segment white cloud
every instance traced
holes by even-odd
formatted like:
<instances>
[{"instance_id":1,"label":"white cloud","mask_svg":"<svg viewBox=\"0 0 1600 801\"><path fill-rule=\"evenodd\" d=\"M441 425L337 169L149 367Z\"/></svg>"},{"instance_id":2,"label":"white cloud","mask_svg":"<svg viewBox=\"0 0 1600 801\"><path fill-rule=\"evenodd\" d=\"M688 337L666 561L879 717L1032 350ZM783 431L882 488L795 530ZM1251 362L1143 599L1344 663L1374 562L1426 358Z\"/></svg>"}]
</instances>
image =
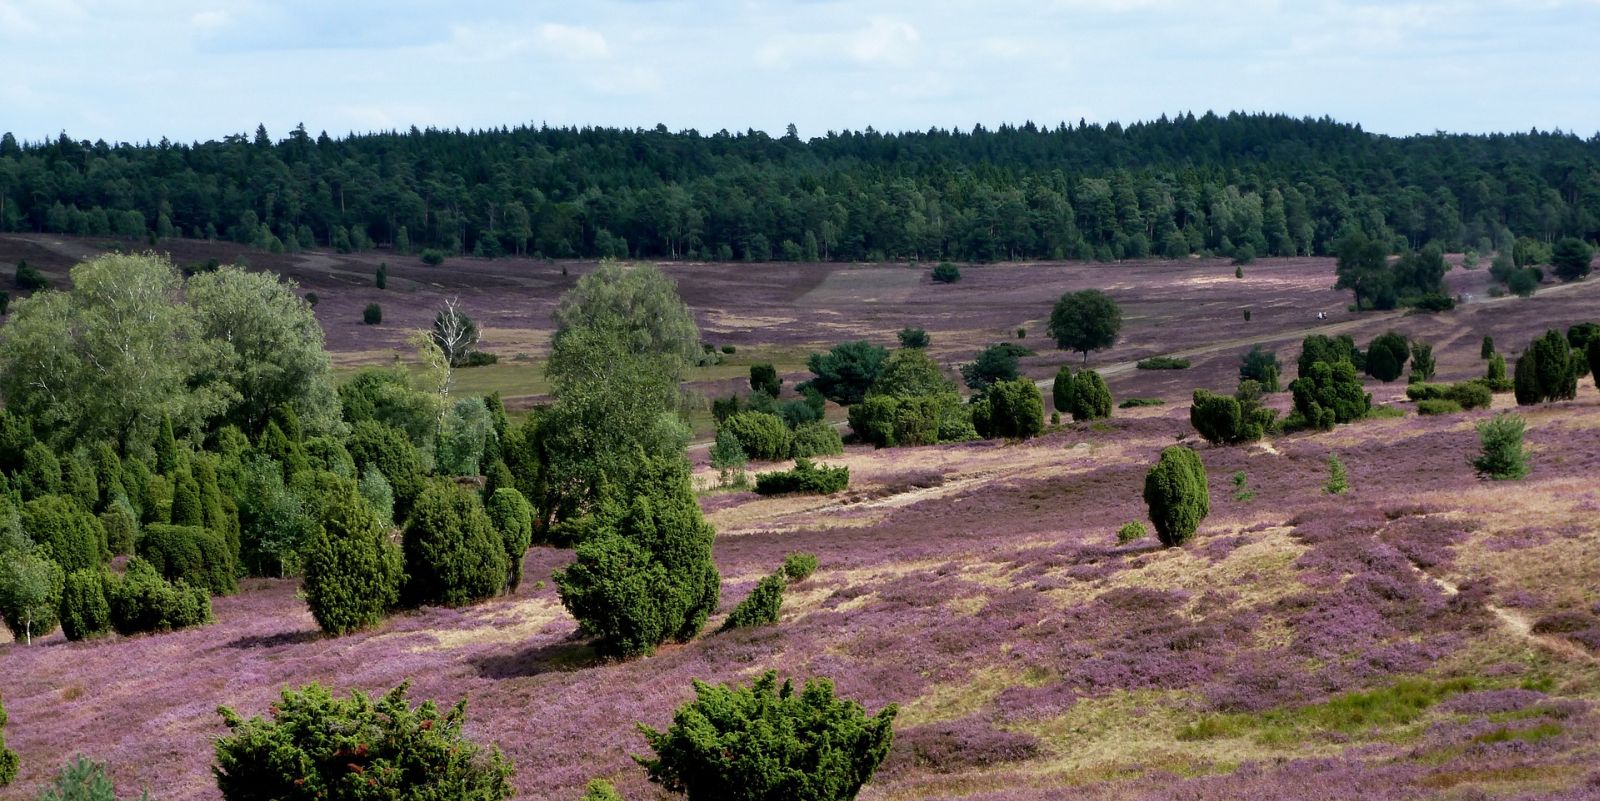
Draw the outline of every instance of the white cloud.
<instances>
[{"instance_id":1,"label":"white cloud","mask_svg":"<svg viewBox=\"0 0 1600 801\"><path fill-rule=\"evenodd\" d=\"M553 23L545 23L539 27L539 36L548 51L560 57L579 60L589 60L606 58L611 51L603 34L590 28Z\"/></svg>"},{"instance_id":2,"label":"white cloud","mask_svg":"<svg viewBox=\"0 0 1600 801\"><path fill-rule=\"evenodd\" d=\"M789 67L801 63L821 63L845 61L863 65L904 65L913 60L922 38L918 28L906 22L886 17L873 17L858 29L811 34L786 35L770 39L756 51L756 61L763 66L773 68Z\"/></svg>"}]
</instances>

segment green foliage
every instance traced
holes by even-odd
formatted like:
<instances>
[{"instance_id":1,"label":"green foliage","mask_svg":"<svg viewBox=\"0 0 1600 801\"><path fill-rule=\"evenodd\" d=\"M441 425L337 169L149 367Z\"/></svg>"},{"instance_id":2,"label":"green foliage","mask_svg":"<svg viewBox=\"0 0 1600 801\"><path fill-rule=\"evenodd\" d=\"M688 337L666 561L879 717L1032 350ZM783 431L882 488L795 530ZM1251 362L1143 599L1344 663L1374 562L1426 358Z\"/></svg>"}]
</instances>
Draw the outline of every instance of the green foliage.
<instances>
[{"instance_id":1,"label":"green foliage","mask_svg":"<svg viewBox=\"0 0 1600 801\"><path fill-rule=\"evenodd\" d=\"M313 617L323 632L336 636L374 625L397 603L405 576L402 552L389 538L387 529L366 500L353 486L345 484L325 501L317 530L304 555L304 578L302 590Z\"/></svg>"},{"instance_id":2,"label":"green foliage","mask_svg":"<svg viewBox=\"0 0 1600 801\"><path fill-rule=\"evenodd\" d=\"M1385 383L1396 380L1401 374L1411 354L1410 344L1404 336L1392 330L1373 340L1367 349L1365 369L1367 374Z\"/></svg>"},{"instance_id":3,"label":"green foliage","mask_svg":"<svg viewBox=\"0 0 1600 801\"><path fill-rule=\"evenodd\" d=\"M387 288L388 269L386 262L381 262L375 272L375 287L381 291Z\"/></svg>"},{"instance_id":4,"label":"green foliage","mask_svg":"<svg viewBox=\"0 0 1600 801\"><path fill-rule=\"evenodd\" d=\"M19 759L15 752L6 747L4 736L4 730L8 721L8 717L3 704L3 699L0 699L0 788L7 785L14 781L18 771Z\"/></svg>"},{"instance_id":5,"label":"green foliage","mask_svg":"<svg viewBox=\"0 0 1600 801\"><path fill-rule=\"evenodd\" d=\"M826 495L841 491L847 487L849 482L849 469L845 466L832 467L815 465L809 458L796 458L794 468L787 471L778 471L756 474L755 491L763 495L802 493Z\"/></svg>"},{"instance_id":6,"label":"green foliage","mask_svg":"<svg viewBox=\"0 0 1600 801\"><path fill-rule=\"evenodd\" d=\"M1455 401L1441 398L1431 398L1422 400L1417 403L1417 411L1419 415L1430 416L1454 414L1463 411L1463 406Z\"/></svg>"},{"instance_id":7,"label":"green foliage","mask_svg":"<svg viewBox=\"0 0 1600 801\"><path fill-rule=\"evenodd\" d=\"M480 333L477 325L461 308L455 299L447 299L444 309L437 311L429 336L432 343L439 351L450 367L464 366L477 352L476 348L480 341Z\"/></svg>"},{"instance_id":8,"label":"green foliage","mask_svg":"<svg viewBox=\"0 0 1600 801\"><path fill-rule=\"evenodd\" d=\"M938 364L923 349L902 349L895 352L886 359L867 394L908 398L955 393L956 385L946 377ZM996 348L1016 348L1008 344Z\"/></svg>"},{"instance_id":9,"label":"green foliage","mask_svg":"<svg viewBox=\"0 0 1600 801\"><path fill-rule=\"evenodd\" d=\"M1507 287L1512 293L1522 297L1530 297L1536 291L1541 279L1540 271L1536 268L1525 268L1514 271L1507 282Z\"/></svg>"},{"instance_id":10,"label":"green foliage","mask_svg":"<svg viewBox=\"0 0 1600 801\"><path fill-rule=\"evenodd\" d=\"M483 455L488 442L495 436L492 416L480 397L464 397L456 400L441 419L434 447L436 473L447 476L473 476L479 474Z\"/></svg>"},{"instance_id":11,"label":"green foliage","mask_svg":"<svg viewBox=\"0 0 1600 801\"><path fill-rule=\"evenodd\" d=\"M1073 377L1072 406L1070 410L1075 421L1085 421L1110 417L1113 401L1110 391L1104 380L1095 370L1082 370Z\"/></svg>"},{"instance_id":12,"label":"green foliage","mask_svg":"<svg viewBox=\"0 0 1600 801\"><path fill-rule=\"evenodd\" d=\"M440 266L445 260L445 255L442 251L435 249L424 249L420 255L420 260L425 264L429 266Z\"/></svg>"},{"instance_id":13,"label":"green foliage","mask_svg":"<svg viewBox=\"0 0 1600 801\"><path fill-rule=\"evenodd\" d=\"M24 498L37 498L61 492L63 487L63 473L60 461L50 447L41 442L33 442L27 446L23 453L23 467L17 478L18 490Z\"/></svg>"},{"instance_id":14,"label":"green foliage","mask_svg":"<svg viewBox=\"0 0 1600 801\"><path fill-rule=\"evenodd\" d=\"M843 454L844 450L843 441L837 429L830 424L819 420L802 424L794 429L791 444L790 455L796 458Z\"/></svg>"},{"instance_id":15,"label":"green foliage","mask_svg":"<svg viewBox=\"0 0 1600 801\"><path fill-rule=\"evenodd\" d=\"M818 558L815 554L807 552L792 552L785 556L782 567L782 574L790 582L798 582L803 581L815 573L819 564Z\"/></svg>"},{"instance_id":16,"label":"green foliage","mask_svg":"<svg viewBox=\"0 0 1600 801\"><path fill-rule=\"evenodd\" d=\"M1330 430L1336 424L1346 423L1363 418L1371 407L1371 396L1366 394L1352 364L1345 360L1331 365L1325 362L1318 362L1312 365L1309 374L1295 380L1290 386L1296 412L1308 426L1321 430Z\"/></svg>"},{"instance_id":17,"label":"green foliage","mask_svg":"<svg viewBox=\"0 0 1600 801\"><path fill-rule=\"evenodd\" d=\"M230 733L216 741L214 774L221 794L228 801L372 801L396 799L404 801L497 801L511 797L512 767L497 748L485 749L465 738L466 709L464 700L442 713L431 700L413 707L405 696L409 685L403 684L378 698L354 690L348 698L337 698L318 684L285 690L271 708L271 721L256 716L246 720L227 707L217 709Z\"/></svg>"},{"instance_id":18,"label":"green foliage","mask_svg":"<svg viewBox=\"0 0 1600 801\"><path fill-rule=\"evenodd\" d=\"M930 337L922 327L904 327L896 334L900 347L904 349L926 349L930 344Z\"/></svg>"},{"instance_id":19,"label":"green foliage","mask_svg":"<svg viewBox=\"0 0 1600 801\"><path fill-rule=\"evenodd\" d=\"M1513 384L1507 373L1507 368L1504 356L1498 353L1492 353L1489 358L1489 363L1486 369L1485 382L1492 392L1501 392L1513 390Z\"/></svg>"},{"instance_id":20,"label":"green foliage","mask_svg":"<svg viewBox=\"0 0 1600 801\"><path fill-rule=\"evenodd\" d=\"M1054 411L1058 413L1071 413L1074 385L1072 373L1069 366L1063 364L1058 370L1054 377L1052 384L1052 403Z\"/></svg>"},{"instance_id":21,"label":"green foliage","mask_svg":"<svg viewBox=\"0 0 1600 801\"><path fill-rule=\"evenodd\" d=\"M1585 355L1590 371L1590 375L1594 378L1597 388L1600 388L1600 337L1590 341L1587 346Z\"/></svg>"},{"instance_id":22,"label":"green foliage","mask_svg":"<svg viewBox=\"0 0 1600 801\"><path fill-rule=\"evenodd\" d=\"M344 419L354 426L370 421L392 426L401 430L412 443L432 446L440 410L436 394L412 388L407 372L399 368L363 368L337 389Z\"/></svg>"},{"instance_id":23,"label":"green foliage","mask_svg":"<svg viewBox=\"0 0 1600 801\"><path fill-rule=\"evenodd\" d=\"M486 512L493 526L499 534L507 555L509 570L507 588L514 591L520 585L523 574L523 559L532 542L532 507L521 493L513 487L502 487L495 490L485 505Z\"/></svg>"},{"instance_id":24,"label":"green foliage","mask_svg":"<svg viewBox=\"0 0 1600 801\"><path fill-rule=\"evenodd\" d=\"M1365 364L1365 357L1356 347L1352 338L1347 335L1341 335L1336 338L1318 334L1306 337L1302 343L1302 349L1297 361L1297 373L1299 377L1306 377L1311 371L1311 366L1317 362L1334 364L1340 361L1347 361L1360 370Z\"/></svg>"},{"instance_id":25,"label":"green foliage","mask_svg":"<svg viewBox=\"0 0 1600 801\"><path fill-rule=\"evenodd\" d=\"M1136 363L1137 369L1146 370L1171 370L1186 369L1191 366L1190 360L1185 358L1165 356L1159 356L1143 359Z\"/></svg>"},{"instance_id":26,"label":"green foliage","mask_svg":"<svg viewBox=\"0 0 1600 801\"><path fill-rule=\"evenodd\" d=\"M918 349L901 349L890 356L864 400L849 408L849 423L858 437L879 447L924 445L977 437L971 426L970 412L961 401L954 385L925 351Z\"/></svg>"},{"instance_id":27,"label":"green foliage","mask_svg":"<svg viewBox=\"0 0 1600 801\"><path fill-rule=\"evenodd\" d=\"M1113 347L1118 337L1122 323L1122 313L1115 301L1099 290L1092 289L1064 294L1053 307L1047 331L1061 349L1082 352L1086 362L1088 352Z\"/></svg>"},{"instance_id":28,"label":"green foliage","mask_svg":"<svg viewBox=\"0 0 1600 801\"><path fill-rule=\"evenodd\" d=\"M569 335L604 340L626 358L612 367L621 368L640 358L662 373L674 386L682 369L701 359L700 336L693 317L677 293L675 283L658 268L648 265L628 265L606 260L597 269L583 276L573 289L563 294L553 315L557 330L548 372L558 386L582 379L595 367L587 362L589 347L566 348L561 341Z\"/></svg>"},{"instance_id":29,"label":"green foliage","mask_svg":"<svg viewBox=\"0 0 1600 801\"><path fill-rule=\"evenodd\" d=\"M1517 361L1514 381L1517 403L1523 405L1573 399L1576 395L1578 379L1578 356L1574 354L1565 337L1557 330L1551 329L1534 341Z\"/></svg>"},{"instance_id":30,"label":"green foliage","mask_svg":"<svg viewBox=\"0 0 1600 801\"><path fill-rule=\"evenodd\" d=\"M1456 404L1461 409L1488 408L1492 403L1492 394L1488 382L1480 379L1452 384L1437 384L1417 383L1408 385L1407 396L1412 401L1446 400Z\"/></svg>"},{"instance_id":31,"label":"green foliage","mask_svg":"<svg viewBox=\"0 0 1600 801\"><path fill-rule=\"evenodd\" d=\"M1581 239L1574 237L1566 237L1557 241L1552 249L1550 262L1557 277L1564 281L1574 281L1587 276L1591 271L1593 252L1589 245Z\"/></svg>"},{"instance_id":32,"label":"green foliage","mask_svg":"<svg viewBox=\"0 0 1600 801\"><path fill-rule=\"evenodd\" d=\"M403 537L406 581L402 595L407 603L414 605L460 606L494 596L505 588L510 568L502 539L495 530L476 493L458 485L436 481L429 484L418 497L406 522Z\"/></svg>"},{"instance_id":33,"label":"green foliage","mask_svg":"<svg viewBox=\"0 0 1600 801\"><path fill-rule=\"evenodd\" d=\"M680 456L648 460L625 496L632 499L626 506L611 503L597 513L588 537L577 545L575 562L554 575L561 600L585 633L597 637L596 649L604 655L628 657L646 654L668 639L687 641L698 633L720 598L720 578L712 558L713 528L705 522L691 488L687 467Z\"/></svg>"},{"instance_id":34,"label":"green foliage","mask_svg":"<svg viewBox=\"0 0 1600 801\"><path fill-rule=\"evenodd\" d=\"M1043 432L1043 409L1041 393L1032 380L1022 377L990 384L972 404L972 419L974 427L982 437L1027 440Z\"/></svg>"},{"instance_id":35,"label":"green foliage","mask_svg":"<svg viewBox=\"0 0 1600 801\"><path fill-rule=\"evenodd\" d=\"M966 385L973 390L981 392L994 383L1013 380L1019 377L1018 360L1020 356L1031 355L1031 351L1013 343L1002 343L985 348L979 353L975 361L961 366L960 370Z\"/></svg>"},{"instance_id":36,"label":"green foliage","mask_svg":"<svg viewBox=\"0 0 1600 801\"><path fill-rule=\"evenodd\" d=\"M730 416L718 428L719 432L728 431L737 440L745 454L752 459L764 461L773 461L786 458L790 451L792 434L777 415L762 412L746 411Z\"/></svg>"},{"instance_id":37,"label":"green foliage","mask_svg":"<svg viewBox=\"0 0 1600 801\"><path fill-rule=\"evenodd\" d=\"M749 386L754 391L762 391L775 398L780 394L782 382L774 365L769 363L752 364L749 369Z\"/></svg>"},{"instance_id":38,"label":"green foliage","mask_svg":"<svg viewBox=\"0 0 1600 801\"><path fill-rule=\"evenodd\" d=\"M14 639L31 645L31 636L45 636L55 630L59 620L60 603L64 582L64 575L60 566L38 549L0 553L0 614Z\"/></svg>"},{"instance_id":39,"label":"green foliage","mask_svg":"<svg viewBox=\"0 0 1600 801\"><path fill-rule=\"evenodd\" d=\"M831 681L812 678L799 692L786 680L780 688L772 671L758 677L751 687L714 686L695 681L696 700L677 709L671 727L664 732L640 726L656 757L638 760L647 770L650 780L673 792L683 792L690 801L844 801L854 799L889 751L896 708L892 704L870 718L856 702L836 698Z\"/></svg>"},{"instance_id":40,"label":"green foliage","mask_svg":"<svg viewBox=\"0 0 1600 801\"><path fill-rule=\"evenodd\" d=\"M1149 533L1146 528L1141 522L1135 521L1131 521L1120 527L1117 532L1117 541L1119 545L1125 545L1143 538Z\"/></svg>"},{"instance_id":41,"label":"green foliage","mask_svg":"<svg viewBox=\"0 0 1600 801\"><path fill-rule=\"evenodd\" d=\"M1136 397L1125 399L1117 404L1117 408L1139 408L1164 405L1165 401L1158 398L1147 398Z\"/></svg>"},{"instance_id":42,"label":"green foliage","mask_svg":"<svg viewBox=\"0 0 1600 801\"><path fill-rule=\"evenodd\" d=\"M931 280L936 283L943 283L948 284L960 281L961 277L959 269L953 264L947 261L944 261L935 266L931 272Z\"/></svg>"},{"instance_id":43,"label":"green foliage","mask_svg":"<svg viewBox=\"0 0 1600 801\"><path fill-rule=\"evenodd\" d=\"M807 367L815 376L809 383L827 399L846 406L861 402L882 371L889 355L887 350L863 340L836 344L827 354L814 353L808 358Z\"/></svg>"},{"instance_id":44,"label":"green foliage","mask_svg":"<svg viewBox=\"0 0 1600 801\"><path fill-rule=\"evenodd\" d=\"M1238 359L1238 376L1241 381L1251 381L1258 382L1264 392L1278 392L1278 377L1282 371L1278 363L1278 354L1258 345L1251 345L1250 351Z\"/></svg>"},{"instance_id":45,"label":"green foliage","mask_svg":"<svg viewBox=\"0 0 1600 801\"><path fill-rule=\"evenodd\" d=\"M50 786L41 790L33 801L118 801L113 783L108 776L105 764L87 759L80 755L63 765ZM140 794L139 801L151 801L147 791Z\"/></svg>"},{"instance_id":46,"label":"green foliage","mask_svg":"<svg viewBox=\"0 0 1600 801\"><path fill-rule=\"evenodd\" d=\"M424 485L424 472L420 454L405 433L391 426L370 420L365 420L356 424L346 446L357 468L364 475L370 466L384 476L393 491L396 515L405 515Z\"/></svg>"},{"instance_id":47,"label":"green foliage","mask_svg":"<svg viewBox=\"0 0 1600 801\"><path fill-rule=\"evenodd\" d=\"M276 463L261 455L251 455L240 464L236 482L240 528L239 557L247 573L252 575L273 576L291 575L299 571L300 554L316 531L316 518L304 499L286 485L282 471Z\"/></svg>"},{"instance_id":48,"label":"green foliage","mask_svg":"<svg viewBox=\"0 0 1600 801\"><path fill-rule=\"evenodd\" d=\"M77 641L99 636L110 630L110 611L106 592L107 578L103 569L85 569L65 574L61 599L60 622L63 632L69 641Z\"/></svg>"},{"instance_id":49,"label":"green foliage","mask_svg":"<svg viewBox=\"0 0 1600 801\"><path fill-rule=\"evenodd\" d=\"M578 801L623 801L622 797L610 782L602 779L596 779L589 782L584 795Z\"/></svg>"},{"instance_id":50,"label":"green foliage","mask_svg":"<svg viewBox=\"0 0 1600 801\"><path fill-rule=\"evenodd\" d=\"M50 288L49 281L37 269L23 260L18 260L14 275L14 285L19 289L31 292L36 292Z\"/></svg>"},{"instance_id":51,"label":"green foliage","mask_svg":"<svg viewBox=\"0 0 1600 801\"><path fill-rule=\"evenodd\" d=\"M62 496L52 495L33 499L23 505L21 515L22 528L41 548L44 554L55 561L67 572L98 568L109 555L105 532L96 517L81 507L75 500Z\"/></svg>"},{"instance_id":52,"label":"green foliage","mask_svg":"<svg viewBox=\"0 0 1600 801\"><path fill-rule=\"evenodd\" d=\"M1411 368L1408 378L1408 383L1414 383L1432 381L1436 371L1436 364L1433 354L1433 348L1431 344L1418 341L1410 342Z\"/></svg>"},{"instance_id":53,"label":"green foliage","mask_svg":"<svg viewBox=\"0 0 1600 801\"><path fill-rule=\"evenodd\" d=\"M709 454L710 465L719 472L719 479L722 486L744 486L747 481L745 470L748 459L739 440L730 429L719 427Z\"/></svg>"},{"instance_id":54,"label":"green foliage","mask_svg":"<svg viewBox=\"0 0 1600 801\"><path fill-rule=\"evenodd\" d=\"M1518 480L1527 476L1529 455L1523 444L1526 425L1524 418L1514 414L1502 413L1479 423L1477 429L1481 447L1481 455L1472 462L1479 476L1499 480Z\"/></svg>"},{"instance_id":55,"label":"green foliage","mask_svg":"<svg viewBox=\"0 0 1600 801\"><path fill-rule=\"evenodd\" d=\"M381 324L383 320L383 312L380 304L373 302L366 305L363 310L362 317L362 322L366 325L372 326Z\"/></svg>"},{"instance_id":56,"label":"green foliage","mask_svg":"<svg viewBox=\"0 0 1600 801\"><path fill-rule=\"evenodd\" d=\"M235 559L222 533L195 526L153 524L146 527L136 546L137 555L147 562L168 581L182 581L196 587L202 587L216 595L228 595L237 591Z\"/></svg>"},{"instance_id":57,"label":"green foliage","mask_svg":"<svg viewBox=\"0 0 1600 801\"><path fill-rule=\"evenodd\" d=\"M739 603L724 621L721 630L726 631L734 629L774 624L779 620L786 582L784 573L781 571L761 578L747 597Z\"/></svg>"},{"instance_id":58,"label":"green foliage","mask_svg":"<svg viewBox=\"0 0 1600 801\"><path fill-rule=\"evenodd\" d=\"M209 594L204 587L191 587L184 582L173 583L166 581L155 568L141 558L136 557L129 561L125 575L111 578L107 588L111 625L116 632L124 636L140 633L176 630L208 623L213 619Z\"/></svg>"},{"instance_id":59,"label":"green foliage","mask_svg":"<svg viewBox=\"0 0 1600 801\"><path fill-rule=\"evenodd\" d=\"M1244 380L1233 397L1218 395L1205 390L1195 390L1190 411L1190 421L1202 438L1213 444L1235 444L1260 440L1275 423L1276 412L1262 406L1260 384L1250 380Z\"/></svg>"},{"instance_id":60,"label":"green foliage","mask_svg":"<svg viewBox=\"0 0 1600 801\"><path fill-rule=\"evenodd\" d=\"M1206 472L1200 459L1192 450L1179 446L1172 446L1163 450L1158 462L1146 476L1143 495L1159 540L1166 547L1180 546L1191 537L1201 521L1209 514L1210 503Z\"/></svg>"},{"instance_id":61,"label":"green foliage","mask_svg":"<svg viewBox=\"0 0 1600 801\"><path fill-rule=\"evenodd\" d=\"M139 531L138 518L131 505L125 496L117 495L99 517L101 525L105 532L108 550L114 555L125 555L133 553Z\"/></svg>"},{"instance_id":62,"label":"green foliage","mask_svg":"<svg viewBox=\"0 0 1600 801\"><path fill-rule=\"evenodd\" d=\"M1256 492L1248 488L1248 477L1244 471L1237 471L1231 476L1231 480L1234 487L1233 497L1235 501L1242 502L1248 502L1254 499Z\"/></svg>"},{"instance_id":63,"label":"green foliage","mask_svg":"<svg viewBox=\"0 0 1600 801\"><path fill-rule=\"evenodd\" d=\"M1341 460L1334 453L1330 453L1326 461L1329 476L1323 486L1323 491L1328 494L1338 495L1345 494L1349 488L1347 471Z\"/></svg>"},{"instance_id":64,"label":"green foliage","mask_svg":"<svg viewBox=\"0 0 1600 801\"><path fill-rule=\"evenodd\" d=\"M1231 713L1207 717L1181 730L1177 735L1179 741L1197 741L1250 734L1257 743L1268 745L1290 745L1314 738L1325 739L1332 732L1343 738L1409 724L1421 718L1428 709L1451 696L1470 691L1479 686L1476 680L1469 678L1442 679L1408 678L1389 686L1343 693L1316 704L1276 709L1258 713Z\"/></svg>"}]
</instances>

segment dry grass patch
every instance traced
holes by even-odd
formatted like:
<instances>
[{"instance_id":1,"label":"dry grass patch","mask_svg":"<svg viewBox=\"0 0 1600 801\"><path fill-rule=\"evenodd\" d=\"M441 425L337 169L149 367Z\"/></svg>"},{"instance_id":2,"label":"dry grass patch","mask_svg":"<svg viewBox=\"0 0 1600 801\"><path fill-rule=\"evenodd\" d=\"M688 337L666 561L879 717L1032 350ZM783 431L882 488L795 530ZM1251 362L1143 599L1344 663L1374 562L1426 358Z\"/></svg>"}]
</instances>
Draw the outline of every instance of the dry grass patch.
<instances>
[{"instance_id":1,"label":"dry grass patch","mask_svg":"<svg viewBox=\"0 0 1600 801\"><path fill-rule=\"evenodd\" d=\"M549 624L567 616L567 612L559 602L544 598L533 598L489 610L485 613L473 615L475 622L482 624L464 629L431 630L424 633L434 640L429 644L420 644L409 649L415 653L456 650L468 646L491 644L519 644L531 640Z\"/></svg>"}]
</instances>

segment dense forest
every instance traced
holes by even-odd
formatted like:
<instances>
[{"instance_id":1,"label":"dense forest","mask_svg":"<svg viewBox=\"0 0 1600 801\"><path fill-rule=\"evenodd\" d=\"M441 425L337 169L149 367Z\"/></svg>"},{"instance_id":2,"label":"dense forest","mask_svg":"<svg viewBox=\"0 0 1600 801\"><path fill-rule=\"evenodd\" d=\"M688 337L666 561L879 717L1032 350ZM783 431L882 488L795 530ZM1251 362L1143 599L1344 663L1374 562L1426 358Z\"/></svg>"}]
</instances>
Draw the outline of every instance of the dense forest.
<instances>
[{"instance_id":1,"label":"dense forest","mask_svg":"<svg viewBox=\"0 0 1600 801\"><path fill-rule=\"evenodd\" d=\"M1343 234L1358 232L1399 252L1432 243L1447 249L1497 249L1515 235L1549 243L1560 237L1600 238L1600 138L1534 130L1524 134L1381 136L1329 119L1206 113L1135 124L976 127L971 131L843 132L802 141L791 126L785 136L643 129L521 127L473 131L435 129L314 138L302 126L276 142L265 129L204 143L113 144L59 139L36 143L0 138L0 229L115 236L227 238L272 249L386 247L443 254L816 260L1182 257L1191 253L1269 255L1330 254Z\"/></svg>"}]
</instances>

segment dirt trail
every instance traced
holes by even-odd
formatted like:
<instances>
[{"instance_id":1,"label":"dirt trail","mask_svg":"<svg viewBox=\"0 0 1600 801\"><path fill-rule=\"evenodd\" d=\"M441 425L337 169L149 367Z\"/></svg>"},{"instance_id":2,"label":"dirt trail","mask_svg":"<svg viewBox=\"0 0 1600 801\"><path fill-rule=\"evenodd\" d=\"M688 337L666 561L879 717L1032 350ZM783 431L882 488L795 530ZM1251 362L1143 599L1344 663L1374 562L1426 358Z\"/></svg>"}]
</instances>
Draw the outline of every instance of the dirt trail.
<instances>
[{"instance_id":1,"label":"dirt trail","mask_svg":"<svg viewBox=\"0 0 1600 801\"><path fill-rule=\"evenodd\" d=\"M1598 658L1580 646L1560 637L1534 633L1532 621L1520 612L1490 603L1484 603L1484 608L1498 620L1502 628L1515 637L1527 643L1566 658L1592 662L1600 662ZM1449 580L1432 575L1412 562L1411 569L1437 587L1448 596L1454 596L1460 593L1460 587Z\"/></svg>"}]
</instances>

